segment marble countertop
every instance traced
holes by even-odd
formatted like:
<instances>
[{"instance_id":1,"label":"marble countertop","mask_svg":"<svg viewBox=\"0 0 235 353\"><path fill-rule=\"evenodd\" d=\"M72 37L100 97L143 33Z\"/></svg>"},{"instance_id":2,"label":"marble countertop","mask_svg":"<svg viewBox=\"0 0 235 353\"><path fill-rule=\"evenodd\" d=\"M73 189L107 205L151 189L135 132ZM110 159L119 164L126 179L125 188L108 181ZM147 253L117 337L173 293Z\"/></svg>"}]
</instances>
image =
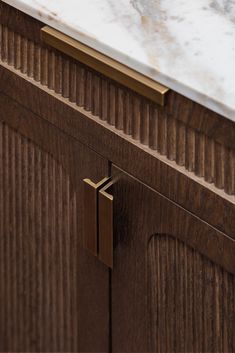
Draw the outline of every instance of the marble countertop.
<instances>
[{"instance_id":1,"label":"marble countertop","mask_svg":"<svg viewBox=\"0 0 235 353\"><path fill-rule=\"evenodd\" d=\"M144 74L193 100L230 119L235 121L235 0L66 0L3 0L7 3L74 38Z\"/></svg>"}]
</instances>

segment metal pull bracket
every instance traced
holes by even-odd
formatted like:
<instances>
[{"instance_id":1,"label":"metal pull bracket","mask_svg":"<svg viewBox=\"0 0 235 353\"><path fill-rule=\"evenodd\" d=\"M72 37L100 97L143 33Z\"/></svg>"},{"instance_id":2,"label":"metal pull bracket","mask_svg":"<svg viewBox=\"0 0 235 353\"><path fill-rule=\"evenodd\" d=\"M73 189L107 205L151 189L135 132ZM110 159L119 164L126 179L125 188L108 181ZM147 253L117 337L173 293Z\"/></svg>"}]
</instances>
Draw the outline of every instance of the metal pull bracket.
<instances>
[{"instance_id":1,"label":"metal pull bracket","mask_svg":"<svg viewBox=\"0 0 235 353\"><path fill-rule=\"evenodd\" d=\"M99 189L105 185L111 179L105 176L100 182L96 183L93 182L89 179L83 179L84 185L84 231L85 235L84 244L85 246L93 255L98 256L98 195Z\"/></svg>"},{"instance_id":2,"label":"metal pull bracket","mask_svg":"<svg viewBox=\"0 0 235 353\"><path fill-rule=\"evenodd\" d=\"M113 200L113 196L106 191L113 185L116 179L111 181L99 190L99 202L98 200L99 208L99 259L110 268L113 268Z\"/></svg>"},{"instance_id":3,"label":"metal pull bracket","mask_svg":"<svg viewBox=\"0 0 235 353\"><path fill-rule=\"evenodd\" d=\"M113 181L111 178L106 177L96 184L89 179L83 179L84 183L84 217L85 247L94 255L98 257L100 261L107 265L108 267L113 268L113 196L108 191L117 180L117 176Z\"/></svg>"},{"instance_id":4,"label":"metal pull bracket","mask_svg":"<svg viewBox=\"0 0 235 353\"><path fill-rule=\"evenodd\" d=\"M41 36L43 41L47 44L99 72L117 82L129 88L147 98L163 106L165 100L165 96L169 89L159 83L119 62L100 52L48 26L44 26L41 30Z\"/></svg>"}]
</instances>

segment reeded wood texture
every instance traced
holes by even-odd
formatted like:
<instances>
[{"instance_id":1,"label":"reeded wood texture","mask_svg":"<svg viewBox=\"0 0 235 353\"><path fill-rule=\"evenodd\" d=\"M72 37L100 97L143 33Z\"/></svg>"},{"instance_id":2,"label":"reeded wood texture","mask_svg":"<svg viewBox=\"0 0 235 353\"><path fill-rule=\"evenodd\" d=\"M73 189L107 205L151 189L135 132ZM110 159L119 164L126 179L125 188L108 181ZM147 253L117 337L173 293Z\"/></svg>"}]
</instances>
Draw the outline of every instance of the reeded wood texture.
<instances>
[{"instance_id":1,"label":"reeded wood texture","mask_svg":"<svg viewBox=\"0 0 235 353\"><path fill-rule=\"evenodd\" d=\"M215 229L137 180L113 165L112 172L114 176L119 175L119 180L113 185L114 209L114 262L112 274L112 351L118 353L122 352L135 353L149 352L166 353L233 353L235 348L234 331L235 309L235 241Z\"/></svg>"},{"instance_id":2,"label":"reeded wood texture","mask_svg":"<svg viewBox=\"0 0 235 353\"><path fill-rule=\"evenodd\" d=\"M98 120L89 112L85 112L83 108L79 108L56 95L27 79L21 74L16 74L16 71L2 64L0 68L0 91L1 119L6 121L14 128L29 136L35 141L53 152L57 151L57 155L64 164L69 160L75 172L77 162L72 160L70 151L64 154L64 149L68 149L74 136L74 141L78 140L107 159L112 161L126 171L136 177L164 195L195 214L199 217L230 236L235 238L235 205L234 196L229 195L200 179L185 171L175 164L169 164L165 157L128 138L121 132L116 131L105 122ZM61 134L59 129L66 131L67 141L59 151L60 144L56 143L56 136ZM86 174L87 161L83 161L84 178L91 174L91 161ZM52 138L50 130L45 126L48 122L52 123L55 129ZM98 182L105 174L97 166L96 170L100 172ZM82 176L77 175L74 180L81 180Z\"/></svg>"},{"instance_id":3,"label":"reeded wood texture","mask_svg":"<svg viewBox=\"0 0 235 353\"><path fill-rule=\"evenodd\" d=\"M106 122L134 140L167 157L169 162L182 167L227 193L231 195L235 195L235 127L232 122L185 98L174 92L169 93L165 108L160 107L120 85L55 50L49 48L42 44L35 34L36 41L29 39L4 25L0 25L0 59L4 62L25 74L32 79L47 87L87 111L91 112L93 116ZM41 27L33 19L32 26Z\"/></svg>"},{"instance_id":4,"label":"reeded wood texture","mask_svg":"<svg viewBox=\"0 0 235 353\"><path fill-rule=\"evenodd\" d=\"M57 161L57 157L45 151L29 140L16 132L2 121L0 127L0 308L0 352L63 352L108 351L108 271L91 256L84 251L81 246L81 226L80 221L82 205L82 195L78 191L77 186L71 182L70 173ZM87 160L92 159L93 152L87 151ZM99 164L99 160L95 154L94 159ZM61 143L58 136L57 147ZM78 162L76 168L82 169ZM104 167L100 164L101 172ZM47 130L51 129L47 123ZM49 143L53 146L53 139ZM37 135L40 136L40 128Z\"/></svg>"},{"instance_id":5,"label":"reeded wood texture","mask_svg":"<svg viewBox=\"0 0 235 353\"><path fill-rule=\"evenodd\" d=\"M154 235L149 243L148 252L149 311L151 320L150 343L150 352L180 353L202 353L235 352L234 326L235 318L235 277L230 274L184 243L167 235Z\"/></svg>"}]
</instances>

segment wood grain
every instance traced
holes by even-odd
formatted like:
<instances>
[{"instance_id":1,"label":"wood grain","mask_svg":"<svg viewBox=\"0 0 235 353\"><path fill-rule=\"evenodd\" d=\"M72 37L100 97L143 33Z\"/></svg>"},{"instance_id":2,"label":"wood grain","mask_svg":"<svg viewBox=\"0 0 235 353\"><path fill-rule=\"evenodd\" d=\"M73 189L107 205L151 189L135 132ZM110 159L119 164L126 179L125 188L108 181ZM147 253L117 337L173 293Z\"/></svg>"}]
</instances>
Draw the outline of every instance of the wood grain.
<instances>
[{"instance_id":1,"label":"wood grain","mask_svg":"<svg viewBox=\"0 0 235 353\"><path fill-rule=\"evenodd\" d=\"M139 108L134 110L133 102L137 99L131 91L124 90L123 100L127 103L121 105L119 96L118 124L115 119L117 86L112 82L114 89L110 90L109 82L102 76L99 81L103 89L95 95L100 97L100 115L96 116L84 109L86 93L83 88L85 84L87 72L86 68L74 63L77 69L76 92L77 105L58 94L54 93L55 86L58 92L62 92L61 72L62 68L62 57L56 52L48 51L48 88L28 77L5 62L1 62L0 69L1 84L0 91L10 96L16 101L38 115L90 147L171 199L188 209L230 236L235 237L234 197L224 193L226 188L233 195L234 175L234 124L177 94L170 91L170 99L165 109L165 113L156 107L150 107L145 100L143 104L144 120L139 120ZM216 167L218 182L224 176L225 189L219 189L212 183L215 173L215 142L225 150L226 162ZM12 18L1 16L1 20L5 18L4 23L15 30L21 31L23 18L18 11L13 25ZM4 95L5 105L10 104L2 107L2 114L9 120L14 116L18 119L17 109L11 109L16 103L6 103L7 99ZM177 139L179 121L186 125L186 132L182 134L185 129L181 125L180 134L185 137L186 154L182 149ZM175 163L177 149L180 157L178 160L185 159L185 166L180 166ZM194 169L204 172L206 176L198 178L195 174ZM140 137L141 141L133 139L131 135L133 131ZM25 69L27 69L27 55L22 54ZM226 164L228 172L224 175L221 171ZM27 41L23 40L23 47L27 49ZM160 154L159 149L166 152L167 156ZM96 115L99 107L96 101L95 109ZM73 79L73 101L75 95L74 90L75 84ZM168 118L161 119L163 112ZM142 143L142 138L151 148ZM145 132L149 132L148 140ZM153 108L153 114L148 112ZM197 153L200 157L194 158ZM160 174L165 176L159 178ZM123 130L118 129L123 126Z\"/></svg>"},{"instance_id":2,"label":"wood grain","mask_svg":"<svg viewBox=\"0 0 235 353\"><path fill-rule=\"evenodd\" d=\"M235 348L234 331L235 309L235 241L197 218L113 165L112 172L113 177L118 176L118 181L113 186L112 194L114 198L114 265L112 275L112 328L113 352L155 352L166 353L181 352L224 353L233 352Z\"/></svg>"},{"instance_id":3,"label":"wood grain","mask_svg":"<svg viewBox=\"0 0 235 353\"><path fill-rule=\"evenodd\" d=\"M31 21L35 33L34 37L25 35L21 25L25 15L14 26L10 20L1 20L0 31L2 40L0 41L1 51L0 60L28 75L32 79L52 89L58 94L90 112L98 119L105 120L109 124L122 131L133 139L150 148L157 151L171 161L200 177L208 183L230 195L235 195L235 142L235 124L188 99L174 92L169 92L165 108L157 106L143 97L114 82L74 60L51 48L47 47L39 41L38 36L41 26L40 22ZM2 11L14 14L14 10L2 4ZM17 10L15 15L19 20L22 14ZM31 23L29 16L26 23ZM44 78L51 76L50 81ZM19 29L23 35L17 34ZM13 59L17 57L22 59Z\"/></svg>"},{"instance_id":4,"label":"wood grain","mask_svg":"<svg viewBox=\"0 0 235 353\"><path fill-rule=\"evenodd\" d=\"M165 234L156 234L151 239L148 249L149 310L151 323L150 346L149 351L154 352L174 353L183 352L199 352L204 353L231 352L235 350L234 330L235 310L235 277L230 274L184 243Z\"/></svg>"},{"instance_id":5,"label":"wood grain","mask_svg":"<svg viewBox=\"0 0 235 353\"><path fill-rule=\"evenodd\" d=\"M59 133L59 129L66 131L69 140L73 137L121 167L161 193L195 214L202 219L234 238L235 234L235 207L234 196L229 196L204 182L183 171L180 167L169 165L166 159L157 152L150 153L140 144L126 138L123 133L115 131L107 124L97 120L89 113L80 108L74 109L74 105L65 104L64 98L60 100L57 96L49 94L49 90L44 90L22 77L0 66L1 87L12 99L5 95L0 95L1 107L1 119L6 121L14 127L25 133L48 148L53 148L54 154L60 143L57 147L51 142L56 141L55 136ZM47 120L56 128L51 139L51 130L40 127L45 125ZM65 154L61 152L58 156L62 158ZM63 148L67 148L70 144L65 143ZM63 163L67 162L65 157ZM29 109L24 108L22 104Z\"/></svg>"},{"instance_id":6,"label":"wood grain","mask_svg":"<svg viewBox=\"0 0 235 353\"><path fill-rule=\"evenodd\" d=\"M235 350L233 333L235 304L234 300L235 250L235 193L234 174L235 124L174 92L170 92L166 106L162 109L131 91L81 64L42 44L40 37L41 23L0 2L0 266L0 351L57 352L169 352L231 352ZM83 250L83 195L81 180L87 176L96 182L109 172L107 159L139 179L137 180L113 165L112 174L122 173L122 179L113 186L114 204L114 268L108 285L108 270Z\"/></svg>"},{"instance_id":7,"label":"wood grain","mask_svg":"<svg viewBox=\"0 0 235 353\"><path fill-rule=\"evenodd\" d=\"M0 307L0 352L61 352L108 351L109 314L108 283L108 270L82 248L83 243L82 222L83 215L81 178L87 173L98 179L105 172L106 163L95 154L77 143L70 141L60 132L56 133L48 124L36 127L39 145L30 138L30 128L24 130L25 137L1 121L0 126ZM40 138L40 129L42 135L51 131L47 150L46 144ZM73 171L72 163L79 171ZM64 156L60 158L61 150Z\"/></svg>"}]
</instances>

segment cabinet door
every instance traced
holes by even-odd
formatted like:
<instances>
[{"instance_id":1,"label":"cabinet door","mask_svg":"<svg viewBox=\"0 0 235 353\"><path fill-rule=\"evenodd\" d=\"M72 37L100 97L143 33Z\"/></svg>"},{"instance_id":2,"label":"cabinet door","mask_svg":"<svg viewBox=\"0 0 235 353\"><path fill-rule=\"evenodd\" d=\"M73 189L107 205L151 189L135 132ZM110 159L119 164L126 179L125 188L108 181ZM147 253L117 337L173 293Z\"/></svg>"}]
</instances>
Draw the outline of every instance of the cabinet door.
<instances>
[{"instance_id":1,"label":"cabinet door","mask_svg":"<svg viewBox=\"0 0 235 353\"><path fill-rule=\"evenodd\" d=\"M6 106L1 111L11 110L12 114L1 114L0 131L0 352L108 352L109 318L109 308L108 301L109 291L108 270L83 248L82 224L83 212L83 188L82 179L88 176L97 181L107 174L108 165L106 160L26 110L5 97Z\"/></svg>"},{"instance_id":2,"label":"cabinet door","mask_svg":"<svg viewBox=\"0 0 235 353\"><path fill-rule=\"evenodd\" d=\"M114 206L114 262L112 274L112 340L113 352L144 352L181 353L198 352L202 353L235 352L235 338L234 334L235 316L235 241L213 228L185 210L117 168L113 166L112 175L118 175L118 180L113 186Z\"/></svg>"}]
</instances>

